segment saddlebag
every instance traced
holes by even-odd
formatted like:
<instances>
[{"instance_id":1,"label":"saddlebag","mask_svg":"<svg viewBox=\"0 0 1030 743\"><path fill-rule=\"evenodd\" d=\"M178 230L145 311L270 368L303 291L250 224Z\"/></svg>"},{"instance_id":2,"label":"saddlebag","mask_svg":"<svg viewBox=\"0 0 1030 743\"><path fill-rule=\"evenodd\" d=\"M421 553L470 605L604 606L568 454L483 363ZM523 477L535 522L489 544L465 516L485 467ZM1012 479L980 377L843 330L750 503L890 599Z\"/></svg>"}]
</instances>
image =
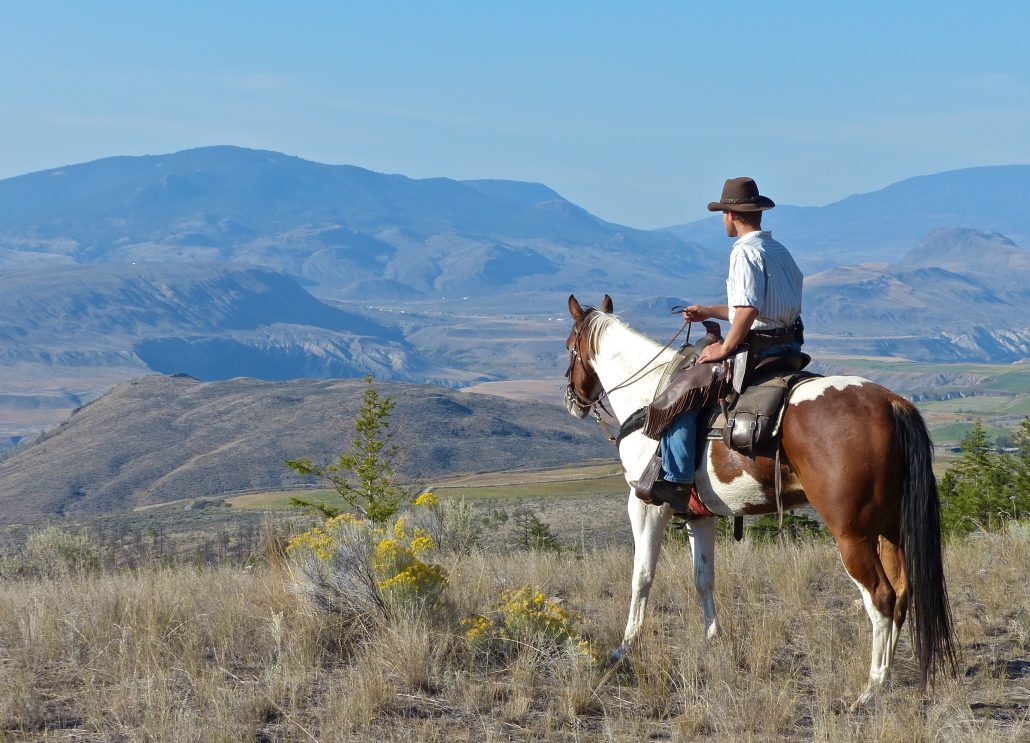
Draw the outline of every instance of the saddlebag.
<instances>
[{"instance_id":1,"label":"saddlebag","mask_svg":"<svg viewBox=\"0 0 1030 743\"><path fill-rule=\"evenodd\" d=\"M800 383L819 376L802 370L786 376L775 376L755 381L738 396L732 408L725 411L725 421L722 433L723 442L729 448L750 457L773 456L777 447L780 424L789 392Z\"/></svg>"}]
</instances>

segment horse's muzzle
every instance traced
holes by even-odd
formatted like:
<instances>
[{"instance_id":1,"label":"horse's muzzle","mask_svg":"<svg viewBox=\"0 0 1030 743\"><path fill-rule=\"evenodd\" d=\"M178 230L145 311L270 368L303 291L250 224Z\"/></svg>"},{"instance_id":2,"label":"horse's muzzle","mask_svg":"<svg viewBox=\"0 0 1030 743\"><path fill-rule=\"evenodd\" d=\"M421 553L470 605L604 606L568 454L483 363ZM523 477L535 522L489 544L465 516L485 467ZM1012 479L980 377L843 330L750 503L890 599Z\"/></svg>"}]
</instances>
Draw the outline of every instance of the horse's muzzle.
<instances>
[{"instance_id":1,"label":"horse's muzzle","mask_svg":"<svg viewBox=\"0 0 1030 743\"><path fill-rule=\"evenodd\" d=\"M576 398L575 392L570 387L566 387L563 402L565 408L571 415L580 419L585 418L590 411L590 406L583 406Z\"/></svg>"}]
</instances>

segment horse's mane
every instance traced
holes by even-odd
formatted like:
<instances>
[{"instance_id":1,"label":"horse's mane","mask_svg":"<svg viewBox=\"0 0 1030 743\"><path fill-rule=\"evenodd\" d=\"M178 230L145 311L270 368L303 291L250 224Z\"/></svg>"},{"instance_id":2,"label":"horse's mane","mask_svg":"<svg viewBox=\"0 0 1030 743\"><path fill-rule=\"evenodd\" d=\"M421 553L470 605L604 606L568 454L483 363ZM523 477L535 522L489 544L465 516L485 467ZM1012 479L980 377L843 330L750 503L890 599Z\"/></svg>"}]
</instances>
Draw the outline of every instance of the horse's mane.
<instances>
[{"instance_id":1,"label":"horse's mane","mask_svg":"<svg viewBox=\"0 0 1030 743\"><path fill-rule=\"evenodd\" d=\"M596 353L600 335L614 325L630 330L628 324L615 314L607 313L596 309L592 312L589 312L585 318L585 325L584 332L586 336L588 347L592 353Z\"/></svg>"},{"instance_id":2,"label":"horse's mane","mask_svg":"<svg viewBox=\"0 0 1030 743\"><path fill-rule=\"evenodd\" d=\"M584 318L585 325L584 330L588 346L592 354L596 354L601 334L613 328L619 329L639 338L644 341L655 343L652 339L629 326L622 318L615 314L605 312L595 309Z\"/></svg>"}]
</instances>

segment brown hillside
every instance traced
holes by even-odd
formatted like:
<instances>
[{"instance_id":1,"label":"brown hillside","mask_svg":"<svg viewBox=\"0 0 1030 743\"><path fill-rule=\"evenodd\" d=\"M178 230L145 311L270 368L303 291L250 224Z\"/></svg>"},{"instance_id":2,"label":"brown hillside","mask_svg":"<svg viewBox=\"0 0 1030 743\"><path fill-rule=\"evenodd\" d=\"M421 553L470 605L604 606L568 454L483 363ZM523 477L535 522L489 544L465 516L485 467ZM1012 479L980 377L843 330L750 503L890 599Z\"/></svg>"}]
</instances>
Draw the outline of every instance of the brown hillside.
<instances>
[{"instance_id":1,"label":"brown hillside","mask_svg":"<svg viewBox=\"0 0 1030 743\"><path fill-rule=\"evenodd\" d=\"M48 513L61 514L117 512L148 504L262 488L286 488L304 483L283 465L284 459L307 456L328 463L347 445L366 384L357 379L268 382L245 378L206 383L187 377L150 376L127 382L76 412L56 430L0 459L0 512L12 521ZM437 386L376 382L377 390L397 400L391 424L405 457L398 470L404 477L431 477L449 473L551 466L614 456L610 445L593 425L574 419L556 405L461 393Z\"/></svg>"}]
</instances>

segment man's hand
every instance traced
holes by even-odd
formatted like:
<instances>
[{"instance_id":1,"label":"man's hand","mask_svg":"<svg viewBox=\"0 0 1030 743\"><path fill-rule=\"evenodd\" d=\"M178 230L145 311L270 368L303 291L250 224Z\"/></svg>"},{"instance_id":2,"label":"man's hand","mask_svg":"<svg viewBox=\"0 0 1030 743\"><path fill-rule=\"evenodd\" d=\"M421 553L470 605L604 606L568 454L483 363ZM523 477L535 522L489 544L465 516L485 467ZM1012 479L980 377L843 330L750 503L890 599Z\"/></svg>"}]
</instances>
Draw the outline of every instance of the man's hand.
<instances>
[{"instance_id":1,"label":"man's hand","mask_svg":"<svg viewBox=\"0 0 1030 743\"><path fill-rule=\"evenodd\" d=\"M710 308L705 306L695 305L687 306L683 311L683 316L686 321L693 322L699 322L708 319L713 316Z\"/></svg>"},{"instance_id":2,"label":"man's hand","mask_svg":"<svg viewBox=\"0 0 1030 743\"><path fill-rule=\"evenodd\" d=\"M729 357L729 352L726 348L724 342L716 342L705 347L701 352L698 358L698 363L705 363L722 361Z\"/></svg>"}]
</instances>

